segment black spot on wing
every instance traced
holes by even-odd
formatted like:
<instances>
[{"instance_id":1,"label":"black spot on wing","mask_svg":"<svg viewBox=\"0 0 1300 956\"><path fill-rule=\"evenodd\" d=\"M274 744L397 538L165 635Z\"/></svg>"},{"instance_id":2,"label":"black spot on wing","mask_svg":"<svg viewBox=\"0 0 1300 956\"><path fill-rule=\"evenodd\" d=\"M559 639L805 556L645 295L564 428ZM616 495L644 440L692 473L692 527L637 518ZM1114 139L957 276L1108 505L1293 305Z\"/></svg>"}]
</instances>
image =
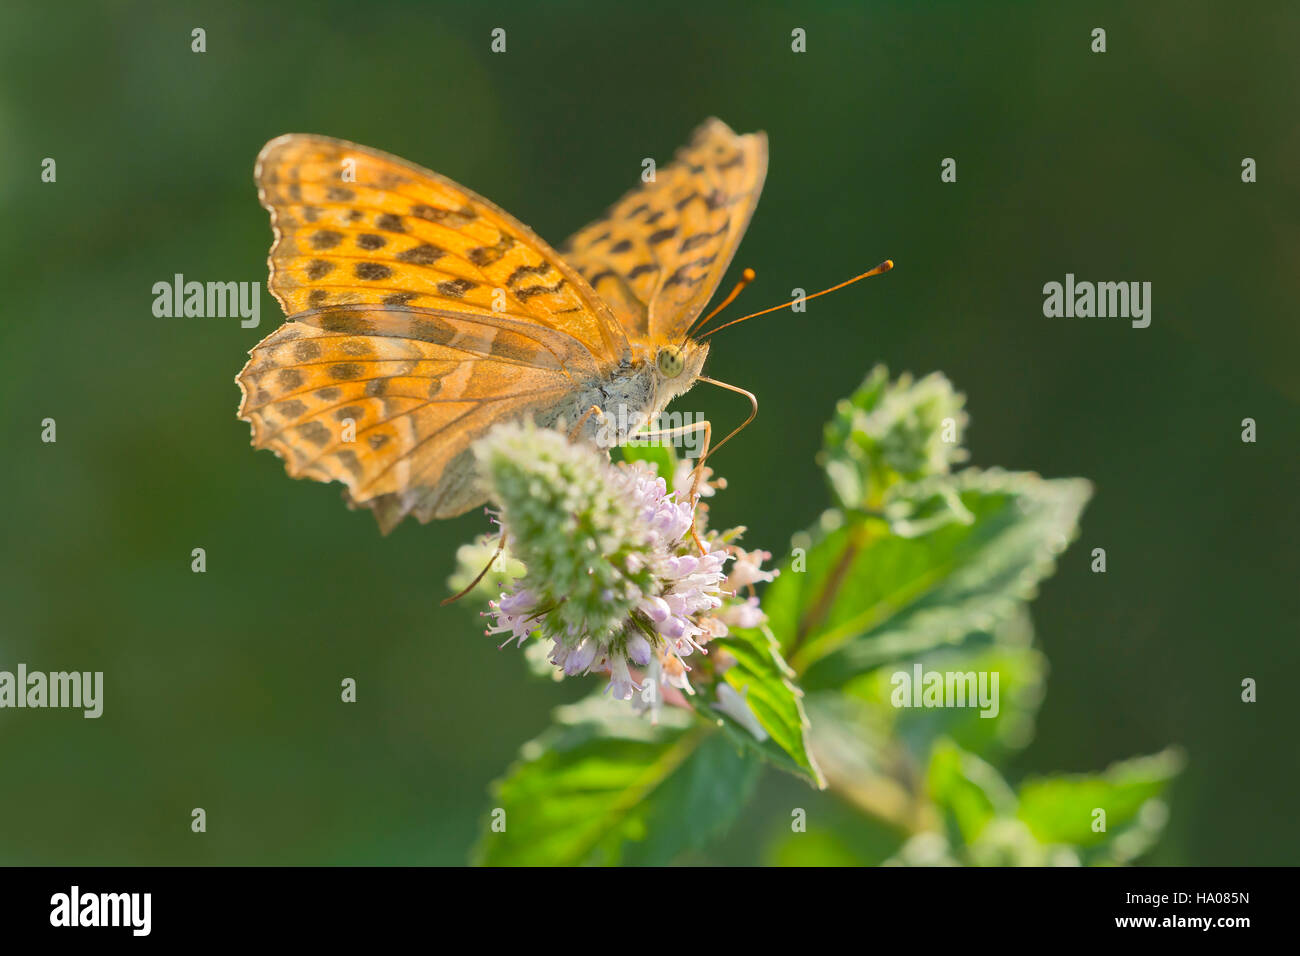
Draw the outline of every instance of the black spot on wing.
<instances>
[{"instance_id":1,"label":"black spot on wing","mask_svg":"<svg viewBox=\"0 0 1300 956\"><path fill-rule=\"evenodd\" d=\"M403 251L396 256L397 260L406 263L422 265L430 265L435 262L445 254L443 250L429 243L424 243Z\"/></svg>"},{"instance_id":2,"label":"black spot on wing","mask_svg":"<svg viewBox=\"0 0 1300 956\"><path fill-rule=\"evenodd\" d=\"M316 320L319 327L326 331L355 335L365 335L374 334L375 329L372 322L355 312L341 310L323 313Z\"/></svg>"},{"instance_id":3,"label":"black spot on wing","mask_svg":"<svg viewBox=\"0 0 1300 956\"><path fill-rule=\"evenodd\" d=\"M506 285L512 288L517 285L517 283L530 276L535 275L540 277L545 275L551 271L551 265L545 261L536 265L530 266L526 265L517 267L506 280Z\"/></svg>"},{"instance_id":4,"label":"black spot on wing","mask_svg":"<svg viewBox=\"0 0 1300 956\"><path fill-rule=\"evenodd\" d=\"M506 235L501 235L495 245L472 248L468 251L467 256L474 265L481 267L492 264L500 260L515 243L514 239Z\"/></svg>"},{"instance_id":5,"label":"black spot on wing","mask_svg":"<svg viewBox=\"0 0 1300 956\"><path fill-rule=\"evenodd\" d=\"M461 298L469 290L475 288L475 283L462 278L440 282L437 284L437 290L440 295L451 298Z\"/></svg>"},{"instance_id":6,"label":"black spot on wing","mask_svg":"<svg viewBox=\"0 0 1300 956\"><path fill-rule=\"evenodd\" d=\"M313 248L317 250L327 250L336 247L342 241L343 235L333 230L319 230L311 236L310 241Z\"/></svg>"},{"instance_id":7,"label":"black spot on wing","mask_svg":"<svg viewBox=\"0 0 1300 956\"><path fill-rule=\"evenodd\" d=\"M354 268L354 275L360 279L370 281L377 281L389 278L394 274L392 268L381 263L364 261L356 264Z\"/></svg>"},{"instance_id":8,"label":"black spot on wing","mask_svg":"<svg viewBox=\"0 0 1300 956\"><path fill-rule=\"evenodd\" d=\"M328 443L332 437L328 428L319 421L312 421L298 427L297 431L306 439L316 445L322 447Z\"/></svg>"},{"instance_id":9,"label":"black spot on wing","mask_svg":"<svg viewBox=\"0 0 1300 956\"><path fill-rule=\"evenodd\" d=\"M441 345L449 344L456 334L456 330L452 325L436 317L421 317L412 320L410 324L410 333L412 338Z\"/></svg>"},{"instance_id":10,"label":"black spot on wing","mask_svg":"<svg viewBox=\"0 0 1300 956\"><path fill-rule=\"evenodd\" d=\"M565 283L565 279L561 277L553 286L536 285L516 290L515 294L519 299L524 300L540 294L548 294L558 292Z\"/></svg>"}]
</instances>

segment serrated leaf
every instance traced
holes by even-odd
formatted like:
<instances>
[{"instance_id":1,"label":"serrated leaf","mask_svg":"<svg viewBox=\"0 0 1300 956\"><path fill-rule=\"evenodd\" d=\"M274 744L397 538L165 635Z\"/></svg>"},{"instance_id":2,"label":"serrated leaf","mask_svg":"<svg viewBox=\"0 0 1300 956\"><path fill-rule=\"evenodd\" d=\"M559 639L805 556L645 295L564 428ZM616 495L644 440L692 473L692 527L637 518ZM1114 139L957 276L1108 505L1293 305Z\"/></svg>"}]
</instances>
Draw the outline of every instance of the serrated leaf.
<instances>
[{"instance_id":1,"label":"serrated leaf","mask_svg":"<svg viewBox=\"0 0 1300 956\"><path fill-rule=\"evenodd\" d=\"M847 515L844 526L823 537L806 554L806 572L794 572L789 562L765 594L764 609L784 655L807 690L838 686L875 667L963 639L971 631L993 627L1035 594L1038 582L1054 570L1054 559L1076 534L1079 517L1092 489L1083 479L1046 480L1032 474L969 469L954 476L939 476L914 484L909 491L921 499L935 495L935 483L949 483L973 519L969 524L951 522L917 538L893 535L884 520L866 515Z\"/></svg>"},{"instance_id":2,"label":"serrated leaf","mask_svg":"<svg viewBox=\"0 0 1300 956\"><path fill-rule=\"evenodd\" d=\"M779 766L808 780L820 789L825 787L825 781L809 750L807 737L809 725L803 704L803 693L793 682L794 674L781 657L775 639L765 626L760 629L732 629L728 637L712 642L711 647L726 651L736 662L724 672L723 679L741 698L768 737L762 740L742 725L736 728L748 745L756 747L764 756Z\"/></svg>"},{"instance_id":3,"label":"serrated leaf","mask_svg":"<svg viewBox=\"0 0 1300 956\"><path fill-rule=\"evenodd\" d=\"M702 847L729 828L750 794L762 763L712 727L681 709L665 708L656 727L624 703L597 697L557 710L553 727L523 748L521 757L493 787L494 810L504 811L505 831L493 833L490 815L475 853L476 862L487 865L667 864L683 852Z\"/></svg>"}]
</instances>

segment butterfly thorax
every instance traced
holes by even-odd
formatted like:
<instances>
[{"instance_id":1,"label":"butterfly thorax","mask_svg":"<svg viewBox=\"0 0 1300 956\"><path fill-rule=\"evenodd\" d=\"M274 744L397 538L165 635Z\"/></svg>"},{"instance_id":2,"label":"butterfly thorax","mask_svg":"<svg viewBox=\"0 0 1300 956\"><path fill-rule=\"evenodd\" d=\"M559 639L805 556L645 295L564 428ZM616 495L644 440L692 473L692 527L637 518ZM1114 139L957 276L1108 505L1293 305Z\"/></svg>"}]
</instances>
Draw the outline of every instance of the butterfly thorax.
<instances>
[{"instance_id":1,"label":"butterfly thorax","mask_svg":"<svg viewBox=\"0 0 1300 956\"><path fill-rule=\"evenodd\" d=\"M549 410L535 417L538 424L546 426L583 421L580 436L606 446L621 444L637 431L656 427L657 419L671 401L688 390L698 378L708 351L707 344L688 342L681 347L665 346L649 341L635 342L631 344L631 357L585 382L561 408ZM588 414L594 406L601 412Z\"/></svg>"}]
</instances>

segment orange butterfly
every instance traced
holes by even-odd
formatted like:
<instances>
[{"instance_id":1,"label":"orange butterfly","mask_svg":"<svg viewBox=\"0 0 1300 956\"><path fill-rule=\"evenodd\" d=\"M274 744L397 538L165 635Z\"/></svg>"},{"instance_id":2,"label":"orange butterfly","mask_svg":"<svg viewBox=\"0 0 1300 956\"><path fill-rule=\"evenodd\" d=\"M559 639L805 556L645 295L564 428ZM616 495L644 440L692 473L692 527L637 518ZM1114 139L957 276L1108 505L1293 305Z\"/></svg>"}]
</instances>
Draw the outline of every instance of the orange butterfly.
<instances>
[{"instance_id":1,"label":"orange butterfly","mask_svg":"<svg viewBox=\"0 0 1300 956\"><path fill-rule=\"evenodd\" d=\"M483 503L470 447L493 423L529 418L545 427L568 425L587 439L612 418L618 443L628 438L625 422L653 421L671 400L702 380L753 395L700 375L709 345L687 334L722 279L753 213L767 169L765 134L739 135L714 118L700 126L675 160L570 239L562 256L505 211L444 177L379 151L321 136L289 134L266 144L254 168L261 202L272 215L269 289L291 319L257 345L237 379L243 394L239 416L253 425L253 445L276 451L291 476L344 482L350 506L372 508L385 534L409 514L422 521L459 515Z\"/></svg>"}]
</instances>

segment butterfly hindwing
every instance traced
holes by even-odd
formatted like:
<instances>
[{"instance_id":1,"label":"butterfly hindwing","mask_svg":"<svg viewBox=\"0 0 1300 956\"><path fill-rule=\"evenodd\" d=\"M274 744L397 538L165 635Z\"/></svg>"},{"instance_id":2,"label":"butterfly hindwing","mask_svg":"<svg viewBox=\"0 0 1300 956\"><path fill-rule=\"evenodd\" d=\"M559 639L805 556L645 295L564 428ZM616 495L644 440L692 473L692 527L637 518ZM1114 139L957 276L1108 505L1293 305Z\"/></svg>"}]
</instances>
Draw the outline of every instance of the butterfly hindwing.
<instances>
[{"instance_id":1,"label":"butterfly hindwing","mask_svg":"<svg viewBox=\"0 0 1300 956\"><path fill-rule=\"evenodd\" d=\"M593 356L567 334L500 316L478 316L403 307L342 306L299 314L257 345L237 380L244 394L239 416L253 425L253 445L275 450L292 476L344 483L351 503L373 508L385 532L410 512L422 520L453 516L481 504L484 498L474 481L468 446L492 424L503 419L552 414L574 393L574 380L594 369Z\"/></svg>"},{"instance_id":2,"label":"butterfly hindwing","mask_svg":"<svg viewBox=\"0 0 1300 956\"><path fill-rule=\"evenodd\" d=\"M625 194L604 216L575 233L561 248L569 260L613 310L630 337L658 342L679 341L715 292L748 225L764 181L767 164L767 142L764 133L737 135L722 121L712 118L696 129L688 145L679 150L673 162L656 170L655 179Z\"/></svg>"}]
</instances>

